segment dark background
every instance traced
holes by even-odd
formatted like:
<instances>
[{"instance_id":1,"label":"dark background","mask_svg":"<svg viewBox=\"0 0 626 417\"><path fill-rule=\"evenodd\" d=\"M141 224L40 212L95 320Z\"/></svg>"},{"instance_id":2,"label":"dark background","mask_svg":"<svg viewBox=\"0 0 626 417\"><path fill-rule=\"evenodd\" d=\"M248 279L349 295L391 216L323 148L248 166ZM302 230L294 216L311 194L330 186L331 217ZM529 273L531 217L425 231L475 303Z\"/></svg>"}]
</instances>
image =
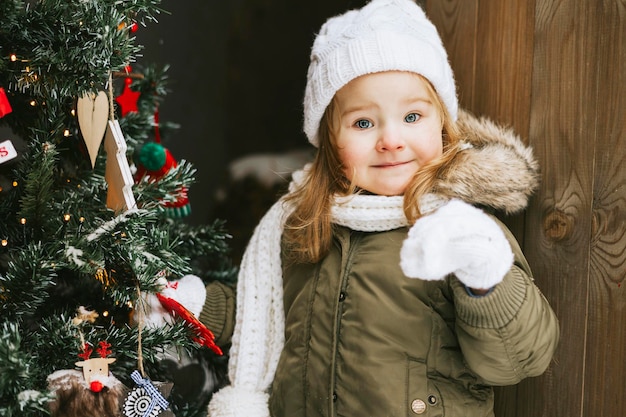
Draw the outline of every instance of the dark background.
<instances>
[{"instance_id":1,"label":"dark background","mask_svg":"<svg viewBox=\"0 0 626 417\"><path fill-rule=\"evenodd\" d=\"M186 159L198 169L197 181L190 189L192 214L187 221L204 224L223 212L215 212L216 194L227 182L228 164L235 159L253 154L277 153L310 147L302 130L302 103L310 51L315 34L328 17L365 4L366 0L323 0L312 2L281 0L192 0L182 1L164 0L161 6L170 13L160 15L158 23L139 28L135 35L146 48L137 62L170 64L170 92L160 110L160 119L178 123L182 126L170 137L162 138L177 160Z\"/></svg>"}]
</instances>

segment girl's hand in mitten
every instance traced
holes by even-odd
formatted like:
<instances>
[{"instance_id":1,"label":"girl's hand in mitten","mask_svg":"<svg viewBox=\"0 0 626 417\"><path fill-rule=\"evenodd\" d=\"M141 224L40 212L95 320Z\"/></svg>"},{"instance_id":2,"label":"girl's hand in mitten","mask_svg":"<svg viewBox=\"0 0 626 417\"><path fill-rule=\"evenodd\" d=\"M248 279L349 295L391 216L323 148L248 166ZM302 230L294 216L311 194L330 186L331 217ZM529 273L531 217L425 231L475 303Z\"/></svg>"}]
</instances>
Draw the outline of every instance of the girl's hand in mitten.
<instances>
[{"instance_id":1,"label":"girl's hand in mitten","mask_svg":"<svg viewBox=\"0 0 626 417\"><path fill-rule=\"evenodd\" d=\"M407 277L428 280L440 280L452 273L467 287L477 289L488 289L500 282L513 264L513 253L504 233L498 224L481 210L457 199L453 199L433 213L420 218L411 228L401 250L401 268Z\"/></svg>"},{"instance_id":2,"label":"girl's hand in mitten","mask_svg":"<svg viewBox=\"0 0 626 417\"><path fill-rule=\"evenodd\" d=\"M168 298L175 300L192 313L195 317L199 316L206 299L206 292L204 283L200 278L194 275L187 275L175 281L168 281L163 278L163 288L160 294ZM151 326L160 327L168 323L173 323L173 319L171 314L161 303L155 294L144 294L145 308L144 324Z\"/></svg>"}]
</instances>

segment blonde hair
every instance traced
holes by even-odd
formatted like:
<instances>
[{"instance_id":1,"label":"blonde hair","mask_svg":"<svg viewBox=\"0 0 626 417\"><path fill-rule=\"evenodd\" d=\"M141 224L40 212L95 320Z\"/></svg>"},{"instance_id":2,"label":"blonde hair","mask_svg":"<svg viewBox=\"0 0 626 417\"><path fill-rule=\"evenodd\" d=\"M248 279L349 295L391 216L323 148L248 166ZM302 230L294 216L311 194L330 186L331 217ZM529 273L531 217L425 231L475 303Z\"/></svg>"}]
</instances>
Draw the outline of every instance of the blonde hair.
<instances>
[{"instance_id":1,"label":"blonde hair","mask_svg":"<svg viewBox=\"0 0 626 417\"><path fill-rule=\"evenodd\" d=\"M334 97L320 121L319 134L319 149L303 184L285 199L294 206L294 211L286 220L283 236L284 242L289 251L286 255L287 260L298 263L312 263L321 260L328 252L332 241L333 231L331 209L334 195L347 195L355 192L356 188L345 175L335 140L339 117L336 103ZM444 171L459 150L459 132L446 107L430 82L420 74L414 74L426 82L427 90L442 120L443 151L441 156L421 167L415 174L404 193L404 213L411 225L421 216L419 205L420 197L432 190L437 177Z\"/></svg>"}]
</instances>

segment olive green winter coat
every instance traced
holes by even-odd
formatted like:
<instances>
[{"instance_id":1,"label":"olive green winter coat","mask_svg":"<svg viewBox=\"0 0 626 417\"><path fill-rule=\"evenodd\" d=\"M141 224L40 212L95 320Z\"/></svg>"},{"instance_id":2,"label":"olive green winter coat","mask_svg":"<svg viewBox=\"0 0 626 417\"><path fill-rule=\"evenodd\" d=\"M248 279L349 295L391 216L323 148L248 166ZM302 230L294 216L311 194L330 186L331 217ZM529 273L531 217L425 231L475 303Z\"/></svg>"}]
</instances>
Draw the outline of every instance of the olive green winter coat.
<instances>
[{"instance_id":1,"label":"olive green winter coat","mask_svg":"<svg viewBox=\"0 0 626 417\"><path fill-rule=\"evenodd\" d=\"M426 416L481 417L492 416L493 396L491 385L515 384L525 377L541 374L549 364L558 338L558 324L546 301L532 282L529 268L516 242L507 231L515 256L515 265L489 295L478 298L470 296L463 285L453 277L443 281L425 281L405 277L399 266L399 252L408 229L370 233L338 228L331 253L316 265L292 265L284 268L285 344L272 387L270 410L274 417L370 416L375 417Z\"/></svg>"}]
</instances>

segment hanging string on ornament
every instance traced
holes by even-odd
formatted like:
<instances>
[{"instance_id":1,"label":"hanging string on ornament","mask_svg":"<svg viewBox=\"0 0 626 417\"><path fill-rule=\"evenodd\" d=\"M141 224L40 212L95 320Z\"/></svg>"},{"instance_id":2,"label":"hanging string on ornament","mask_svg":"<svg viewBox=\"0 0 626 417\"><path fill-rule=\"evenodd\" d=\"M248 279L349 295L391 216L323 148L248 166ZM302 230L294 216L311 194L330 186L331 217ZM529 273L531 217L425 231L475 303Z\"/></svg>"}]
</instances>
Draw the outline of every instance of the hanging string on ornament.
<instances>
[{"instance_id":1,"label":"hanging string on ornament","mask_svg":"<svg viewBox=\"0 0 626 417\"><path fill-rule=\"evenodd\" d=\"M141 289L138 283L136 286L137 298L136 302L137 328L137 346L138 370L131 372L131 379L135 382L136 387L129 391L123 403L122 410L123 415L127 417L174 417L174 414L168 410L169 404L165 397L168 396L173 385L172 383L156 383L158 387L148 378L145 375L143 363L142 333L145 320L145 302L141 294Z\"/></svg>"}]
</instances>

